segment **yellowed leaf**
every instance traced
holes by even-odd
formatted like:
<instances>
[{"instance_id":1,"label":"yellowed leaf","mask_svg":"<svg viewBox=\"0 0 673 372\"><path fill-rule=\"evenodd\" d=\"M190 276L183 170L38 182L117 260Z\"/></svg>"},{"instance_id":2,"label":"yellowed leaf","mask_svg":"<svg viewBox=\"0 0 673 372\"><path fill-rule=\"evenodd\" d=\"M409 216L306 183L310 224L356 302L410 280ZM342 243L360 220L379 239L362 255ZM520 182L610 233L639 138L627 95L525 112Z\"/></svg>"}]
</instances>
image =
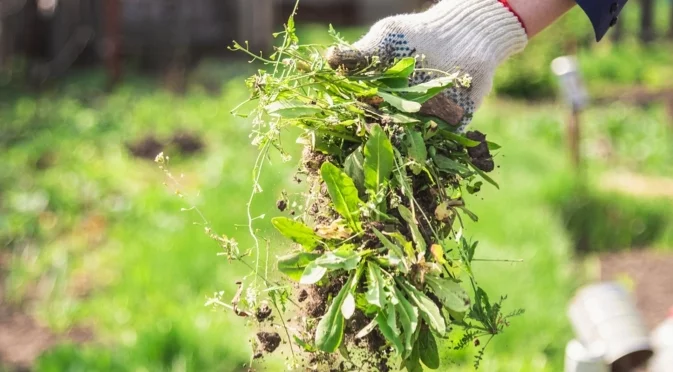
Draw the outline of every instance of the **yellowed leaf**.
<instances>
[{"instance_id":1,"label":"yellowed leaf","mask_svg":"<svg viewBox=\"0 0 673 372\"><path fill-rule=\"evenodd\" d=\"M444 257L444 252L443 248L439 245L437 244L433 244L430 248L431 252L437 263L443 264L447 263L447 262Z\"/></svg>"}]
</instances>

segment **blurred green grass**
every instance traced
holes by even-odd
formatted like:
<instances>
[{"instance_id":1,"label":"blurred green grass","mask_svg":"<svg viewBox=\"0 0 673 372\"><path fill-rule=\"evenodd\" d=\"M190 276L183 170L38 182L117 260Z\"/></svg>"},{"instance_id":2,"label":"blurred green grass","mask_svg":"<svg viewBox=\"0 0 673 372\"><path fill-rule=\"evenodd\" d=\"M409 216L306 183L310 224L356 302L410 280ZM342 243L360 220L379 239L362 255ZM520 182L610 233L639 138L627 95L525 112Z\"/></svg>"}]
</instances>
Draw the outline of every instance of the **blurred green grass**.
<instances>
[{"instance_id":1,"label":"blurred green grass","mask_svg":"<svg viewBox=\"0 0 673 372\"><path fill-rule=\"evenodd\" d=\"M116 370L183 371L200 370L239 371L249 359L248 331L243 319L202 306L214 291L224 290L228 299L234 294L234 281L247 273L246 268L234 266L217 257L218 245L205 235L198 216L164 184L165 177L152 161L132 157L125 146L151 133L161 140L180 130L192 131L205 141L205 151L189 156L171 150L171 171L180 179L182 191L201 209L216 230L238 239L243 249L251 245L246 229L245 205L252 186L252 169L256 153L248 137L248 121L230 116L229 109L247 97L242 80L253 70L242 62L208 62L192 73L187 94L179 97L156 88L157 82L131 75L111 93L105 93L102 71L77 72L39 96L11 84L0 88L0 114L3 130L0 145L0 249L10 258L5 287L6 299L16 305L31 304L31 312L58 333L77 325L91 327L96 341L86 346L64 344L44 354L35 366L36 371L99 371ZM508 294L507 309L525 308L525 315L515 318L507 332L492 341L481 368L487 371L560 371L565 344L572 336L564 314L569 297L587 276L571 259L577 238L572 216L583 215L582 224L597 225L591 245L601 249L629 248L637 231L626 228L617 240L608 231L614 225L601 213L589 213L611 205L614 198L599 191L602 173L617 168L655 175L672 175L671 133L663 105L632 107L618 105L590 108L584 115L586 175L591 198L577 201L577 179L567 160L564 132L567 109L554 103L525 104L492 96L476 116L472 127L488 133L489 139L501 144L494 176L501 185L500 191L490 187L468 202L481 221L467 224L465 234L481 241L477 256L486 259L523 259L523 263L481 262L476 266L481 282L490 292ZM282 190L302 190L290 181L297 159L286 163L276 158L261 181L263 191L252 204L253 215L268 214L256 224L262 234L273 237L267 221ZM620 221L628 227L636 220L647 226L671 226L670 201L656 201L657 209L632 197L620 196L618 209L625 211ZM600 66L623 59L620 49L604 51L603 46L588 51L583 63L590 88L612 80ZM528 64L545 71L553 54L533 49L522 57ZM647 236L647 245L670 249L673 235L664 227ZM456 362L456 370L471 369L473 348L467 352L446 351L445 356ZM644 54L643 66L665 54L667 45L661 45ZM325 27L305 29L303 35L324 43ZM608 140L614 153L608 158L592 150ZM268 370L282 370L282 356L269 361ZM624 84L641 84L637 73L627 73ZM353 29L347 34L354 39L361 31ZM507 85L498 80L498 92ZM627 55L642 53L628 49Z\"/></svg>"},{"instance_id":2,"label":"blurred green grass","mask_svg":"<svg viewBox=\"0 0 673 372\"><path fill-rule=\"evenodd\" d=\"M590 93L597 96L636 85L653 89L670 88L673 77L673 52L673 39L664 37L669 31L670 1L658 0L655 4L655 29L660 40L650 45L641 44L638 37L640 17L640 7L638 2L629 1L620 16L619 22L624 29L622 39L618 44L612 41L614 30L610 31L600 43L595 43L594 34L591 24L582 10L576 7L556 23L531 40L523 53L512 58L499 68L495 77L494 91L501 95L532 100L544 100L556 97L556 83L555 78L549 66L553 59L564 54L576 54L582 75L585 79Z\"/></svg>"}]
</instances>

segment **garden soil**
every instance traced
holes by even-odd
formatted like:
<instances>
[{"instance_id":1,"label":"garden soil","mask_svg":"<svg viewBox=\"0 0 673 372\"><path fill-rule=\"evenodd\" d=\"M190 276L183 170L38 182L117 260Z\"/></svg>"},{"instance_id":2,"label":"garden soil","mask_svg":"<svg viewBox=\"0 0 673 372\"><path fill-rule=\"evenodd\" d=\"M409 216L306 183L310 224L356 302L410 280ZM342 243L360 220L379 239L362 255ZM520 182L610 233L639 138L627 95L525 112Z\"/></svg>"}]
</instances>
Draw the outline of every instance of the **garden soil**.
<instances>
[{"instance_id":1,"label":"garden soil","mask_svg":"<svg viewBox=\"0 0 673 372\"><path fill-rule=\"evenodd\" d=\"M636 250L629 252L612 253L600 255L600 270L601 280L627 280L632 282L637 306L641 313L647 326L651 330L664 320L669 310L673 305L673 253L644 250Z\"/></svg>"}]
</instances>

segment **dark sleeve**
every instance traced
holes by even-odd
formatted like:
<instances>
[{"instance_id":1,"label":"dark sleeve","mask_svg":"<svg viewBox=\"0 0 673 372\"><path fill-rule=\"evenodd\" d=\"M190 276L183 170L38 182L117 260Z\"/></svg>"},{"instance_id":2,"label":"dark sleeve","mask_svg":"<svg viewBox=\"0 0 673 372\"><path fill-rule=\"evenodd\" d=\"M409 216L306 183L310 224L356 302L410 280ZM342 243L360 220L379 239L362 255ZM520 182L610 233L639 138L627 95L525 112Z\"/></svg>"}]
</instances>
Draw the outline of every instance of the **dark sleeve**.
<instances>
[{"instance_id":1,"label":"dark sleeve","mask_svg":"<svg viewBox=\"0 0 673 372\"><path fill-rule=\"evenodd\" d=\"M601 40L608 30L608 29L616 24L619 15L627 0L576 0L578 5L583 9L592 23L595 31L597 41Z\"/></svg>"}]
</instances>

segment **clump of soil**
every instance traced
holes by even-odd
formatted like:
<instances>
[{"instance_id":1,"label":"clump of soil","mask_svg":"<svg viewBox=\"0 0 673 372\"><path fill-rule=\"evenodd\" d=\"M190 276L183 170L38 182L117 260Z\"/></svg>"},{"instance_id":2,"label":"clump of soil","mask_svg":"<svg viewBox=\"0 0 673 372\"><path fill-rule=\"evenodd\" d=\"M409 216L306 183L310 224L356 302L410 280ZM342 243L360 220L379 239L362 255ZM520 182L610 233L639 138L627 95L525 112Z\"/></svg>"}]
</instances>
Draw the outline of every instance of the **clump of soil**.
<instances>
[{"instance_id":1,"label":"clump of soil","mask_svg":"<svg viewBox=\"0 0 673 372\"><path fill-rule=\"evenodd\" d=\"M316 225L331 225L338 217L337 213L330 207L331 203L331 199L330 199L326 184L322 183L319 177L315 176L312 176L307 179L310 189L310 193L313 198L311 203L308 208L307 212L308 216L312 218Z\"/></svg>"},{"instance_id":2,"label":"clump of soil","mask_svg":"<svg viewBox=\"0 0 673 372\"><path fill-rule=\"evenodd\" d=\"M260 343L262 348L265 352L270 353L274 352L278 347L280 345L281 339L280 335L276 332L258 332L256 335L258 340Z\"/></svg>"},{"instance_id":3,"label":"clump of soil","mask_svg":"<svg viewBox=\"0 0 673 372\"><path fill-rule=\"evenodd\" d=\"M348 351L348 360L338 362L333 355L322 353L311 354L309 364L321 370L340 371L373 370L386 372L390 370L388 363L391 351L384 337L377 328L361 339L354 336L372 321L361 310L356 310L352 317L346 321L345 326L343 343ZM334 276L329 283L321 286L313 285L301 289L299 293L299 302L303 304L299 313L304 317L318 320L324 315L331 302L345 284L346 278L342 276ZM313 334L314 329L303 329L302 331L309 335ZM333 368L338 363L338 368Z\"/></svg>"},{"instance_id":4,"label":"clump of soil","mask_svg":"<svg viewBox=\"0 0 673 372\"><path fill-rule=\"evenodd\" d=\"M205 146L203 140L195 134L186 131L178 130L167 140L162 140L153 134L149 134L135 141L127 143L126 147L133 156L144 159L154 160L157 155L168 147L175 150L180 153L186 155L191 155L200 152Z\"/></svg>"},{"instance_id":5,"label":"clump of soil","mask_svg":"<svg viewBox=\"0 0 673 372\"><path fill-rule=\"evenodd\" d=\"M163 150L164 146L154 135L148 135L132 143L127 143L127 147L131 154L136 157L150 160L154 160L157 155Z\"/></svg>"},{"instance_id":6,"label":"clump of soil","mask_svg":"<svg viewBox=\"0 0 673 372\"><path fill-rule=\"evenodd\" d=\"M298 302L302 303L303 302L308 298L308 293L306 289L302 289L299 293L298 298Z\"/></svg>"},{"instance_id":7,"label":"clump of soil","mask_svg":"<svg viewBox=\"0 0 673 372\"><path fill-rule=\"evenodd\" d=\"M348 371L355 370L366 370L389 371L388 362L391 350L387 346L386 340L377 328L362 338L354 337L372 321L360 310L356 310L352 317L346 321L345 326L343 343L348 351L348 360L338 361L334 356L323 353L311 354L309 364L315 366L320 370ZM324 316L330 304L345 284L347 277L342 276L332 276L325 285L312 285L299 288L298 299L300 306L300 318L316 320L303 323L302 333L311 335L315 332L313 328L319 319ZM334 366L339 367L334 370Z\"/></svg>"},{"instance_id":8,"label":"clump of soil","mask_svg":"<svg viewBox=\"0 0 673 372\"><path fill-rule=\"evenodd\" d=\"M494 170L495 166L486 141L486 135L478 131L471 131L466 133L467 138L474 141L480 142L480 144L474 147L468 148L467 150L472 162L476 167L485 172L490 172Z\"/></svg>"},{"instance_id":9,"label":"clump of soil","mask_svg":"<svg viewBox=\"0 0 673 372\"><path fill-rule=\"evenodd\" d=\"M309 147L305 147L302 154L302 164L305 172L310 175L318 175L321 167L323 163L330 160L328 156L319 152L313 151Z\"/></svg>"},{"instance_id":10,"label":"clump of soil","mask_svg":"<svg viewBox=\"0 0 673 372\"><path fill-rule=\"evenodd\" d=\"M343 346L349 355L328 354L321 352L310 352L308 358L309 365L314 369L339 371L364 370L389 371L393 351L385 338L377 327L365 336L356 339L357 334L370 323L371 319L361 309L356 309L352 317L345 322ZM298 173L306 174L306 180L309 185L309 200L307 207L308 224L313 226L318 235L339 238L339 231L332 225L339 217L333 207L326 185L320 178L320 168L324 162L333 160L327 156L304 148L302 166ZM298 319L302 320L298 325L300 338L310 340L315 333L315 327L325 314L334 299L345 284L347 277L337 272L329 275L320 285L298 286L295 293L299 306ZM433 213L438 206L437 190L429 186L429 180L427 174L411 175L411 187L414 191L414 202L417 208L430 213L428 218L433 218ZM379 241L373 230L382 231L393 229L400 232L409 241L413 240L412 233L406 224L392 227L376 221L364 221L363 226L363 234L350 240L353 245L375 248ZM469 154L474 160L481 161L481 165L493 162L483 135L475 137L482 143ZM428 244L432 241L432 230L431 221L419 217L417 222L420 231ZM400 220L399 211L390 198L388 212ZM399 189L397 200L407 205L412 203ZM363 275L357 289L359 293L366 291L367 282ZM278 209L282 211L288 208L284 198L277 202ZM458 179L453 179L449 176L444 180L449 184L457 183ZM423 271L418 267L419 273L409 275L412 281Z\"/></svg>"},{"instance_id":11,"label":"clump of soil","mask_svg":"<svg viewBox=\"0 0 673 372\"><path fill-rule=\"evenodd\" d=\"M328 284L322 286L312 285L304 290L309 294L303 309L307 315L313 318L319 318L324 315L332 298L336 296L345 283L346 278L342 276L343 277L336 277Z\"/></svg>"},{"instance_id":12,"label":"clump of soil","mask_svg":"<svg viewBox=\"0 0 673 372\"><path fill-rule=\"evenodd\" d=\"M45 170L52 167L56 162L56 158L57 158L56 154L52 151L45 151L37 158L34 164L35 169L40 170Z\"/></svg>"},{"instance_id":13,"label":"clump of soil","mask_svg":"<svg viewBox=\"0 0 673 372\"><path fill-rule=\"evenodd\" d=\"M266 302L263 302L259 307L255 313L255 317L259 322L263 322L264 321L270 317L272 313L272 310Z\"/></svg>"},{"instance_id":14,"label":"clump of soil","mask_svg":"<svg viewBox=\"0 0 673 372\"><path fill-rule=\"evenodd\" d=\"M388 365L391 350L387 347L387 341L377 328L366 336L357 340L355 337L359 331L369 324L371 320L360 310L356 310L352 318L346 321L345 330L345 340L346 344L355 345L356 349L351 351L351 359L355 365L352 367L360 367L369 366L371 370L386 372L390 369Z\"/></svg>"},{"instance_id":15,"label":"clump of soil","mask_svg":"<svg viewBox=\"0 0 673 372\"><path fill-rule=\"evenodd\" d=\"M181 154L193 154L199 152L204 148L204 144L202 139L198 136L192 133L184 131L178 131L174 133L171 139L171 143L177 147Z\"/></svg>"}]
</instances>

